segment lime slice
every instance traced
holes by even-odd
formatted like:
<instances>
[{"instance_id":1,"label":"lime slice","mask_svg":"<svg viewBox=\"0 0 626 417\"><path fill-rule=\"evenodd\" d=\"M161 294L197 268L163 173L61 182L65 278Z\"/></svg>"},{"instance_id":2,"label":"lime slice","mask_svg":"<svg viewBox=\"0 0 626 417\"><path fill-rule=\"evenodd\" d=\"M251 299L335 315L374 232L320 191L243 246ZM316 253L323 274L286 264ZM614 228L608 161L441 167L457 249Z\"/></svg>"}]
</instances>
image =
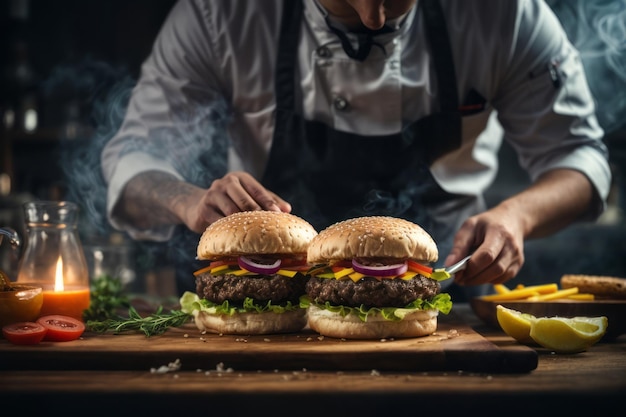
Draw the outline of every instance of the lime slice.
<instances>
[{"instance_id":1,"label":"lime slice","mask_svg":"<svg viewBox=\"0 0 626 417\"><path fill-rule=\"evenodd\" d=\"M604 316L598 317L576 317L572 318L554 317L538 318L531 323L530 335L533 340L542 346L558 353L576 353L585 351L599 341L605 333L608 325L608 319Z\"/></svg>"},{"instance_id":2,"label":"lime slice","mask_svg":"<svg viewBox=\"0 0 626 417\"><path fill-rule=\"evenodd\" d=\"M507 308L501 305L497 305L496 308L497 320L503 331L508 335L512 337L522 344L534 344L534 340L531 338L530 334L532 322L536 319L535 316L515 310Z\"/></svg>"}]
</instances>

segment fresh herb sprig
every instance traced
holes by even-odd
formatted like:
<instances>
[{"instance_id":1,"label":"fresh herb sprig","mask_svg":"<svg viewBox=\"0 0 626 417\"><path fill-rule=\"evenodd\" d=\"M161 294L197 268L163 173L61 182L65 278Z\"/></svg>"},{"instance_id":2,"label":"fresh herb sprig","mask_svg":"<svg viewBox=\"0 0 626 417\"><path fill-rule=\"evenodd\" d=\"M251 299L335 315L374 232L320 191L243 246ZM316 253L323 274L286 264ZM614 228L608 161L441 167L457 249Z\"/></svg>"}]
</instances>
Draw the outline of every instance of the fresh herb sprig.
<instances>
[{"instance_id":1,"label":"fresh herb sprig","mask_svg":"<svg viewBox=\"0 0 626 417\"><path fill-rule=\"evenodd\" d=\"M178 310L164 311L162 306L158 307L155 313L142 316L131 304L120 279L105 274L95 279L91 286L91 298L90 307L82 312L87 330L100 333L110 332L121 333L134 331L143 332L147 337L164 333L170 327L178 327L186 323L193 316ZM128 318L120 314L124 309L128 309Z\"/></svg>"},{"instance_id":2,"label":"fresh herb sprig","mask_svg":"<svg viewBox=\"0 0 626 417\"><path fill-rule=\"evenodd\" d=\"M129 299L125 293L124 286L120 279L105 274L95 278L91 285L91 299L89 308L83 311L83 317L84 321L99 321L106 320L115 316L118 311L130 307Z\"/></svg>"},{"instance_id":3,"label":"fresh herb sprig","mask_svg":"<svg viewBox=\"0 0 626 417\"><path fill-rule=\"evenodd\" d=\"M155 313L149 315L143 316L137 312L135 308L131 306L128 310L128 317L119 316L101 321L89 321L85 324L89 330L102 333L111 331L117 334L126 332L137 331L142 332L148 337L161 334L171 327L179 327L186 323L193 316L180 310L172 310L168 312L163 312L163 307L159 306Z\"/></svg>"}]
</instances>

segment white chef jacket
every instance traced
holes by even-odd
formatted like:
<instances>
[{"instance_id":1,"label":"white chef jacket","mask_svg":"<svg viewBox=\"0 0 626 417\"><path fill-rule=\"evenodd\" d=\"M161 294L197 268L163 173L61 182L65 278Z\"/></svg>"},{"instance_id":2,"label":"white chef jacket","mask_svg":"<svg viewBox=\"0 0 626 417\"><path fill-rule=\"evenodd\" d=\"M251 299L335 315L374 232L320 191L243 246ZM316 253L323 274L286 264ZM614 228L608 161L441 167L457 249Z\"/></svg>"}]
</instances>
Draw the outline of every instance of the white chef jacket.
<instances>
[{"instance_id":1,"label":"white chef jacket","mask_svg":"<svg viewBox=\"0 0 626 417\"><path fill-rule=\"evenodd\" d=\"M485 98L484 109L462 118L462 146L435 161L430 170L441 187L451 193L480 196L493 181L498 169L498 151L504 137L518 153L520 163L532 179L553 168L571 168L583 172L591 181L602 203L588 215L592 219L603 211L611 179L603 133L594 114L595 107L577 51L572 46L554 14L542 0L442 0L457 78L459 101L463 104L471 88ZM184 178L167 154L193 158L201 141L194 130L203 118L210 117L206 108L223 102L228 113L228 169L248 171L259 180L262 176L272 143L275 104L274 73L283 0L179 0L166 19L134 89L123 124L101 154L103 173L108 185L107 208L110 224L137 239L166 240L171 237L173 226L141 231L111 215L125 184L136 174L150 170L163 171ZM406 124L438 110L437 82L421 14L416 6L408 14L389 23L396 31L376 37L377 44L364 62L348 58L335 34L328 28L325 12L315 0L305 0L298 59L301 112L307 120L320 120L335 129L363 135L388 135L398 133ZM145 153L151 142L159 145Z\"/></svg>"}]
</instances>

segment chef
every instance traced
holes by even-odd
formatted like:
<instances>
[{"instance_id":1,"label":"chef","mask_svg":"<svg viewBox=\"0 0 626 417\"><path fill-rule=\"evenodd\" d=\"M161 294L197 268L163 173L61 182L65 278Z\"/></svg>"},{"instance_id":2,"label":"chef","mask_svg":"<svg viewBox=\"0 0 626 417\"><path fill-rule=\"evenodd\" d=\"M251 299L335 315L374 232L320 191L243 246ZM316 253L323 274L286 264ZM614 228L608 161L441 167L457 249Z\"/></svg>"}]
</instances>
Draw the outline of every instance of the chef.
<instances>
[{"instance_id":1,"label":"chef","mask_svg":"<svg viewBox=\"0 0 626 417\"><path fill-rule=\"evenodd\" d=\"M456 283L470 288L512 279L524 264L524 240L548 235L578 221L594 221L604 209L611 179L605 148L581 61L554 14L542 0L484 0L477 2L446 0L279 0L255 1L179 0L166 19L130 99L124 123L102 152L103 173L108 185L107 214L112 225L138 240L166 241L182 228L196 239L209 224L223 216L243 210L273 210L291 212L308 220L319 230L342 219L364 215L388 215L410 219L431 232L442 254L441 264L449 265L473 253L467 268L455 276ZM512 145L532 184L488 209L482 196L499 171L497 154L503 139ZM194 287L191 273L177 277L180 291Z\"/></svg>"}]
</instances>

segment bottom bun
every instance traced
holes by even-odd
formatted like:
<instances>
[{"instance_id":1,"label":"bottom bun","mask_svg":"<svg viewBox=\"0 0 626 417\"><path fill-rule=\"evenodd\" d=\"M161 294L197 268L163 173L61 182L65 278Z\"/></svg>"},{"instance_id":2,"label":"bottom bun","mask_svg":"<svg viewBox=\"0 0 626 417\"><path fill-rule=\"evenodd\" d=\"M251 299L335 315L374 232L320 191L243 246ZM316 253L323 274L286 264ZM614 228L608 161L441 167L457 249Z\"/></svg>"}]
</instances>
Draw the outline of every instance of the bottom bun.
<instances>
[{"instance_id":1,"label":"bottom bun","mask_svg":"<svg viewBox=\"0 0 626 417\"><path fill-rule=\"evenodd\" d=\"M369 315L366 322L352 314L346 316L313 306L308 306L308 323L310 328L322 335L335 338L356 339L405 338L426 336L435 332L437 328L437 322L438 310L434 309L428 310L420 310L409 314L399 321L389 321L378 315Z\"/></svg>"},{"instance_id":2,"label":"bottom bun","mask_svg":"<svg viewBox=\"0 0 626 417\"><path fill-rule=\"evenodd\" d=\"M210 314L206 312L196 312L195 317L195 323L199 330L221 334L236 334L241 335L264 334L297 332L303 329L306 325L306 309L298 309L281 313L238 313L231 315L222 315Z\"/></svg>"}]
</instances>

